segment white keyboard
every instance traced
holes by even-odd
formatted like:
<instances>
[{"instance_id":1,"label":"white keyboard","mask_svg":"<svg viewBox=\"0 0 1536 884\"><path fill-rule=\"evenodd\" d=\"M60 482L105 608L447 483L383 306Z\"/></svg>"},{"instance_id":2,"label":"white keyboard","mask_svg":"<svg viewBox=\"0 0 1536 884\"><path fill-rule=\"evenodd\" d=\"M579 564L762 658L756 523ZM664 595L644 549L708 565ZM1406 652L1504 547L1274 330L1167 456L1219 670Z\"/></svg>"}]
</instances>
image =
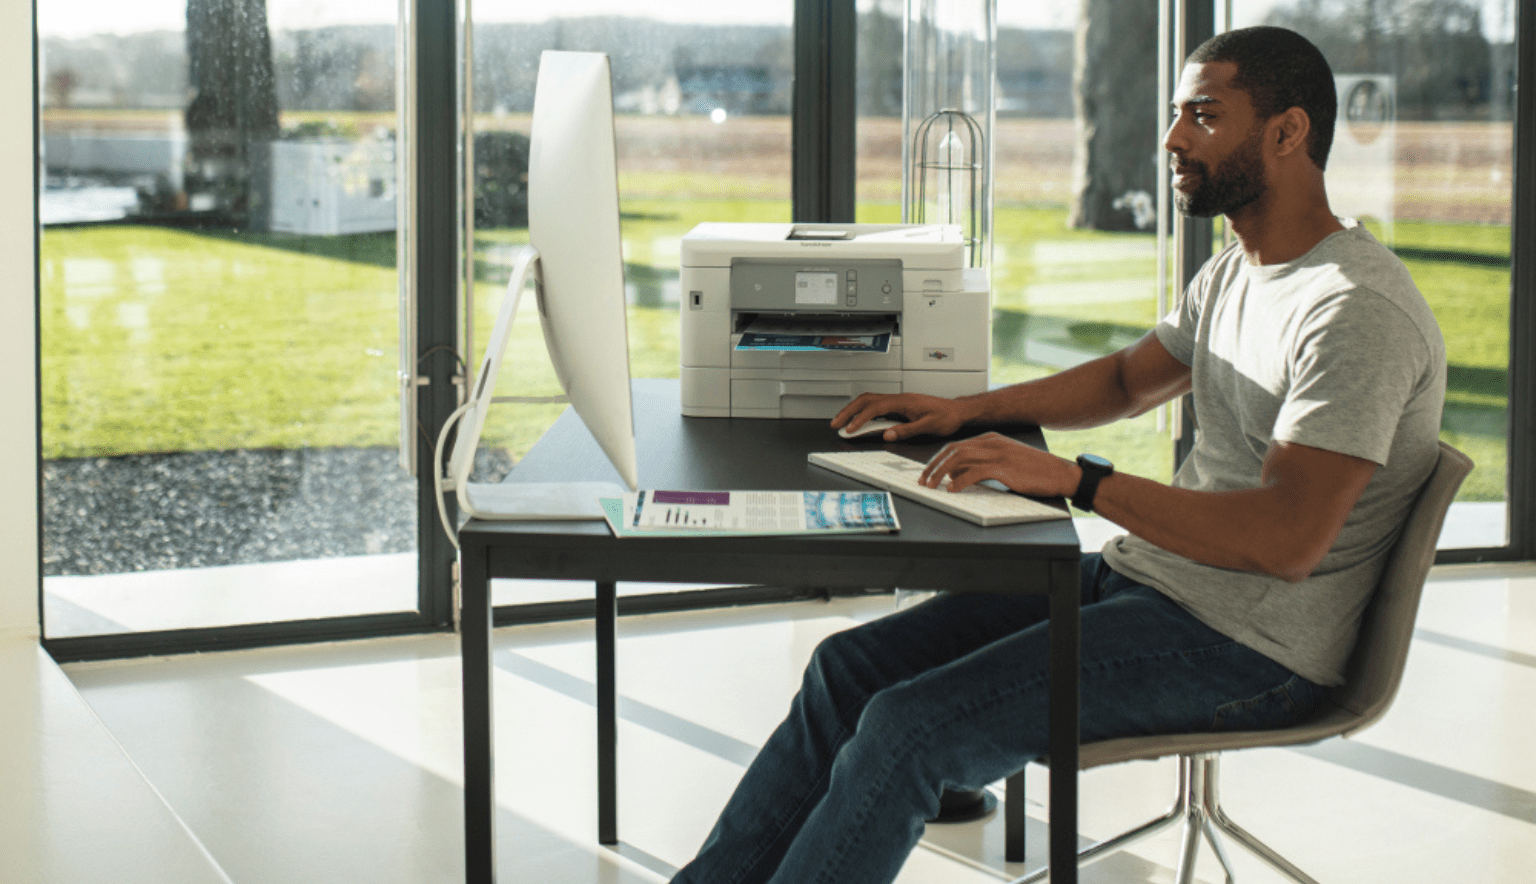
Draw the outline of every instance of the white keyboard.
<instances>
[{"instance_id":1,"label":"white keyboard","mask_svg":"<svg viewBox=\"0 0 1536 884\"><path fill-rule=\"evenodd\" d=\"M957 493L947 490L948 479L937 489L929 488L917 482L926 464L888 451L874 449L812 453L807 457L810 463L872 485L985 527L1070 517L1065 509L980 483Z\"/></svg>"}]
</instances>

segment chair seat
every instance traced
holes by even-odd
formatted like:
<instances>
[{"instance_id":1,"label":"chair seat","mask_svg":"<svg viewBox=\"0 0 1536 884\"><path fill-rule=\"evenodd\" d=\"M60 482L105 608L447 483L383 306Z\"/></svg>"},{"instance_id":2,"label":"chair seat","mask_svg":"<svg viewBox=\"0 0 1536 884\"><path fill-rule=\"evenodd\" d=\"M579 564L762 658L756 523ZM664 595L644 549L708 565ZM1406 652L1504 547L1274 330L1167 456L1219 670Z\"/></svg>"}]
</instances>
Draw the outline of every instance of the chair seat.
<instances>
[{"instance_id":1,"label":"chair seat","mask_svg":"<svg viewBox=\"0 0 1536 884\"><path fill-rule=\"evenodd\" d=\"M1100 766L1134 760L1149 760L1175 755L1193 755L1256 747L1301 745L1313 743L1357 729L1361 721L1358 716L1342 707L1330 706L1327 710L1308 722L1283 729L1159 735L1119 738L1084 744L1080 749L1079 766L1084 770Z\"/></svg>"}]
</instances>

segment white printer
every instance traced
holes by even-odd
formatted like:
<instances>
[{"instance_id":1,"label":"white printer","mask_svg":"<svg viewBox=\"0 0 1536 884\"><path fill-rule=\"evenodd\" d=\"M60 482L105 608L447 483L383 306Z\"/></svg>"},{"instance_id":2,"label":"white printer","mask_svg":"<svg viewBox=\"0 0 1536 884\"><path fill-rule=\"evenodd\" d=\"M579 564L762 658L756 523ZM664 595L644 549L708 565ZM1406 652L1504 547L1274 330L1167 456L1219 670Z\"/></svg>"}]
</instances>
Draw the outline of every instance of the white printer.
<instances>
[{"instance_id":1,"label":"white printer","mask_svg":"<svg viewBox=\"0 0 1536 884\"><path fill-rule=\"evenodd\" d=\"M915 392L952 397L986 390L990 360L990 295L984 270L965 267L966 248L958 226L930 225L704 223L683 236L681 258L681 387L683 415L716 417L829 418L859 392Z\"/></svg>"}]
</instances>

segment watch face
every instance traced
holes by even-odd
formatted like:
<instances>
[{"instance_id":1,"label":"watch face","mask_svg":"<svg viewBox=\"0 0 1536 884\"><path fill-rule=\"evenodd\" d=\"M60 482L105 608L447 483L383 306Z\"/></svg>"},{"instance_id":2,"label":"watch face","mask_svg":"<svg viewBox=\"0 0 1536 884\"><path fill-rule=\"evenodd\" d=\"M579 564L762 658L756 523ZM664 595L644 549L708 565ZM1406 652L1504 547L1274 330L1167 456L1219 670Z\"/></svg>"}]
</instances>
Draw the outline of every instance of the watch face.
<instances>
[{"instance_id":1,"label":"watch face","mask_svg":"<svg viewBox=\"0 0 1536 884\"><path fill-rule=\"evenodd\" d=\"M1113 469L1112 463L1105 458L1097 455L1084 453L1078 459L1101 469Z\"/></svg>"}]
</instances>

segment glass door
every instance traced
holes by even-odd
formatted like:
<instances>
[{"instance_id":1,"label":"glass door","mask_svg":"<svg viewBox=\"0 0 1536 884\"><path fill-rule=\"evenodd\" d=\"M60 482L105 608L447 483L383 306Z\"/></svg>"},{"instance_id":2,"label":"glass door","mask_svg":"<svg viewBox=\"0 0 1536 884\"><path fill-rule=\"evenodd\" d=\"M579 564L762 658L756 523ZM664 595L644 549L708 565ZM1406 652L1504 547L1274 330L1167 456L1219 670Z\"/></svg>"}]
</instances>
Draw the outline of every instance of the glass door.
<instances>
[{"instance_id":1,"label":"glass door","mask_svg":"<svg viewBox=\"0 0 1536 884\"><path fill-rule=\"evenodd\" d=\"M293 0L154 0L126 5L83 0L38 0L42 159L40 280L45 636L50 639L196 629L417 610L415 479L397 466L396 329L397 5L391 0L297 2Z\"/></svg>"}]
</instances>

